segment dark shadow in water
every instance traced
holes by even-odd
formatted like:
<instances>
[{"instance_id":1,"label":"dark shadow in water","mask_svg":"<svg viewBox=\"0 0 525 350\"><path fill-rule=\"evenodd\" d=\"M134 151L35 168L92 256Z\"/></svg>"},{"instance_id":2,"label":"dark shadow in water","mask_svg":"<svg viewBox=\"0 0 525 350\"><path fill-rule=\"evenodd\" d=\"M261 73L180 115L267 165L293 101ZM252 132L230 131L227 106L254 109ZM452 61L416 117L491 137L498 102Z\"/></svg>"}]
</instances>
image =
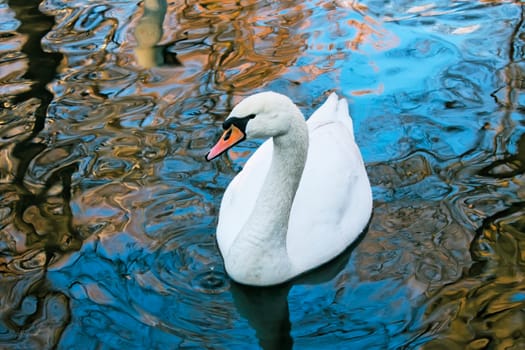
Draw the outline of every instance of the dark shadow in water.
<instances>
[{"instance_id":1,"label":"dark shadow in water","mask_svg":"<svg viewBox=\"0 0 525 350\"><path fill-rule=\"evenodd\" d=\"M17 205L15 221L23 232L27 232L26 243L31 249L44 248L47 256L47 264L51 263L65 252L79 249L82 241L74 234L71 226L70 191L72 175L76 169L75 165L66 168L56 169L48 178L42 189L35 193L30 191L24 192ZM34 142L34 138L44 127L48 107L54 96L46 87L55 77L62 55L58 53L47 53L42 50L41 39L54 25L53 17L47 16L40 12L38 8L40 1L36 0L29 1L17 1L10 3L11 9L16 13L16 17L21 23L17 31L26 36L27 40L22 49L28 60L28 67L24 78L30 79L32 83L30 90L16 96L16 102L22 102L32 98L38 98L40 103L35 113L36 121L33 129L27 138L15 146L13 156L19 159L19 164L16 173L15 182L23 187L23 178L32 159L46 147L43 143Z\"/></svg>"},{"instance_id":2,"label":"dark shadow in water","mask_svg":"<svg viewBox=\"0 0 525 350\"><path fill-rule=\"evenodd\" d=\"M504 252L507 254L495 254L493 250L505 250L501 243L498 245L498 239L503 240L502 235L495 235L496 238L491 237L486 234L488 232L492 232L498 228L499 228L499 221L507 219L517 214L525 213L525 202L519 202L513 204L508 208L493 215L485 219L480 228L476 230L476 234L472 242L470 249L474 262L469 271L469 276L479 276L491 266L499 262L494 260L494 256L508 257L512 255L508 252ZM525 231L525 227L520 227L521 232ZM500 270L504 270L505 266L500 266ZM492 252L487 255L487 251ZM519 240L517 236L515 240Z\"/></svg>"},{"instance_id":3,"label":"dark shadow in water","mask_svg":"<svg viewBox=\"0 0 525 350\"><path fill-rule=\"evenodd\" d=\"M29 233L26 238L27 245L33 248L37 247L41 247L45 250L46 256L46 266L51 264L57 260L63 255L68 252L77 251L81 248L82 240L72 226L72 214L70 205L71 195L71 178L73 173L77 170L75 166L60 169L48 179L42 191L35 195L29 194L23 196L19 202L19 207L16 220L22 225L29 225L31 228L25 231Z\"/></svg>"},{"instance_id":4,"label":"dark shadow in water","mask_svg":"<svg viewBox=\"0 0 525 350\"><path fill-rule=\"evenodd\" d=\"M235 305L241 316L245 318L255 331L261 347L265 350L285 350L293 348L293 339L291 335L291 326L288 303L288 294L293 285L307 284L309 285L325 283L335 278L347 265L353 250L362 240L368 230L368 225L361 235L341 254L329 262L286 283L269 287L253 287L231 282L231 291Z\"/></svg>"},{"instance_id":5,"label":"dark shadow in water","mask_svg":"<svg viewBox=\"0 0 525 350\"><path fill-rule=\"evenodd\" d=\"M52 262L56 257L67 251L80 249L81 242L75 234L71 226L72 216L69 204L71 197L71 178L76 169L75 165L65 168L55 169L52 174L48 174L46 183L38 192L22 190L20 199L17 203L15 220L16 224L22 231L27 233L26 244L30 249L45 249L48 263ZM36 121L28 137L15 146L13 155L20 160L16 173L15 182L23 187L23 178L32 159L47 146L32 140L44 127L48 107L54 96L46 87L56 76L56 71L62 57L60 53L47 53L42 50L41 40L54 24L54 18L45 15L39 11L39 0L22 0L10 2L10 7L15 13L17 18L21 23L17 30L21 34L25 35L27 40L21 51L28 57L28 66L24 78L31 80L31 89L16 96L15 101L19 103L35 97L41 102L35 113Z\"/></svg>"},{"instance_id":6,"label":"dark shadow in water","mask_svg":"<svg viewBox=\"0 0 525 350\"><path fill-rule=\"evenodd\" d=\"M81 245L81 241L74 232L71 223L72 216L70 207L71 191L71 177L76 170L76 166L53 170L42 188L36 193L32 191L23 191L16 208L15 221L16 225L22 232L26 232L26 244L28 249L33 250L44 249L46 254L46 266L68 251L77 251ZM55 77L62 55L58 53L47 53L42 50L41 39L51 29L54 24L53 18L45 15L39 11L39 0L12 1L9 6L16 14L17 18L21 23L17 31L26 36L27 40L21 51L28 57L28 67L24 77L32 82L30 90L16 96L17 103L36 97L40 102L35 114L36 122L27 139L22 141L15 146L13 156L19 159L19 164L16 170L15 182L23 187L23 178L32 159L47 146L32 139L43 129L47 113L47 109L54 96L46 87Z\"/></svg>"},{"instance_id":7,"label":"dark shadow in water","mask_svg":"<svg viewBox=\"0 0 525 350\"><path fill-rule=\"evenodd\" d=\"M18 0L9 2L9 6L15 13L16 18L21 22L16 31L25 36L26 41L21 51L27 58L28 66L23 78L31 81L31 88L27 91L12 97L12 102L18 105L35 98L39 103L34 113L35 122L24 138L16 144L10 157L16 158L13 183L1 189L16 194L17 198L13 204L13 232L23 239L17 245L1 251L5 263L0 267L3 277L1 289L0 304L4 305L0 317L0 341L5 347L20 348L33 347L48 348L55 348L61 334L69 322L69 300L61 293L52 292L48 287L46 278L47 268L65 254L80 249L82 242L72 226L72 214L70 206L71 194L71 178L77 167L72 166L55 170L40 189L28 190L24 185L24 177L33 158L47 146L34 139L44 127L48 108L54 97L47 89L47 84L55 78L57 69L62 57L60 53L47 53L42 50L41 40L54 24L53 18L42 14L38 9L40 0Z\"/></svg>"},{"instance_id":8,"label":"dark shadow in water","mask_svg":"<svg viewBox=\"0 0 525 350\"><path fill-rule=\"evenodd\" d=\"M19 251L13 251L0 270L5 278L1 287L0 303L4 305L0 313L0 342L7 346L16 343L28 345L38 343L40 348L54 348L59 340L62 333L70 322L69 299L63 294L50 289L46 275L48 267L65 255L79 250L82 244L82 239L72 227L72 214L70 206L71 192L71 175L77 170L74 166L56 172L50 177L43 189L36 194L24 191L15 205L13 222L18 232L23 233L25 241Z\"/></svg>"},{"instance_id":9,"label":"dark shadow in water","mask_svg":"<svg viewBox=\"0 0 525 350\"><path fill-rule=\"evenodd\" d=\"M525 134L522 134L517 144L517 152L516 154L494 162L488 166L480 170L480 175L484 176L500 178L512 177L525 172Z\"/></svg>"},{"instance_id":10,"label":"dark shadow in water","mask_svg":"<svg viewBox=\"0 0 525 350\"><path fill-rule=\"evenodd\" d=\"M38 8L40 0L21 0L19 1L13 1L9 3L11 9L16 13L16 18L22 23L17 30L20 34L26 35L27 41L23 46L22 51L28 58L28 68L24 77L32 81L31 89L17 96L14 102L18 103L35 97L40 100L40 104L36 111L36 118L34 127L27 139L16 145L14 149L13 155L20 160L18 168L16 172L16 180L21 181L31 160L46 147L45 146L31 141L44 127L48 107L53 98L53 94L47 90L46 85L55 78L57 68L63 56L58 53L48 53L43 51L41 45L41 40L46 33L51 29L54 24L54 19L41 13Z\"/></svg>"},{"instance_id":11,"label":"dark shadow in water","mask_svg":"<svg viewBox=\"0 0 525 350\"><path fill-rule=\"evenodd\" d=\"M510 207L491 216L486 218L480 228L476 231L476 235L471 244L471 254L475 261L470 271L471 275L476 275L480 273L490 261L486 257L485 249L493 249L486 246L486 241L485 232L490 232L496 227L499 220L509 217L525 210L525 203L524 202L513 203ZM523 133L517 143L517 150L516 154L495 161L489 165L481 169L478 173L482 176L505 179L513 177L525 173L525 135Z\"/></svg>"}]
</instances>

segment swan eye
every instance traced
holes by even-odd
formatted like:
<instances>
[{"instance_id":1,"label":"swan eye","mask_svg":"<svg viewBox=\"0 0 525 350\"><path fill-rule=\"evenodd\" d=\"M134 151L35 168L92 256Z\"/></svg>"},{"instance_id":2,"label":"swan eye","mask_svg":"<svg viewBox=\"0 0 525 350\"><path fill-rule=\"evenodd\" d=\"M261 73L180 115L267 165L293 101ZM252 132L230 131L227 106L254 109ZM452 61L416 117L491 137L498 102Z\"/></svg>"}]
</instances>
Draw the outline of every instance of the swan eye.
<instances>
[{"instance_id":1,"label":"swan eye","mask_svg":"<svg viewBox=\"0 0 525 350\"><path fill-rule=\"evenodd\" d=\"M224 141L227 141L230 137L232 133L233 128L232 130L231 128L229 129L228 129L223 138Z\"/></svg>"}]
</instances>

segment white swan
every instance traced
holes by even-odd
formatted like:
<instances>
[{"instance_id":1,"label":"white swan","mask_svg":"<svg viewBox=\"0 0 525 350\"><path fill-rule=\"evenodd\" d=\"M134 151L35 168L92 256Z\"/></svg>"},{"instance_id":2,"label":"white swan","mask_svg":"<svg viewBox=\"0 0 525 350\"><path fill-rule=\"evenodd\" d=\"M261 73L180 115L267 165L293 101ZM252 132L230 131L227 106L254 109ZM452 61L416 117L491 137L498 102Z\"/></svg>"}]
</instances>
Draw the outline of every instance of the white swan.
<instances>
[{"instance_id":1,"label":"white swan","mask_svg":"<svg viewBox=\"0 0 525 350\"><path fill-rule=\"evenodd\" d=\"M263 92L248 97L235 106L223 125L225 132L205 158L211 160L243 140L255 138L271 138L262 144L247 162L242 171L234 178L225 191L221 205L217 230L217 242L225 263L226 272L238 283L260 286L278 284L319 266L337 256L356 239L368 223L372 209L372 192L359 149L354 140L352 120L349 115L347 101L332 93L324 104L306 122L298 107L286 96L273 92Z\"/></svg>"}]
</instances>

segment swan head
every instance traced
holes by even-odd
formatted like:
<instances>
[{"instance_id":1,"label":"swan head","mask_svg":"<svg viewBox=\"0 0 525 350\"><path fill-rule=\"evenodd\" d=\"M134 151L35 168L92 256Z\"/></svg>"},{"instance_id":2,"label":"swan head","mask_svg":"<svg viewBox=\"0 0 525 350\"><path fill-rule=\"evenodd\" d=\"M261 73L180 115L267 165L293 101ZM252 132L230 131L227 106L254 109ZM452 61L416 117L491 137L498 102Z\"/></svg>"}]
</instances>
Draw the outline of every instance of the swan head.
<instances>
[{"instance_id":1,"label":"swan head","mask_svg":"<svg viewBox=\"0 0 525 350\"><path fill-rule=\"evenodd\" d=\"M205 157L209 161L217 157L232 147L246 139L265 138L280 136L286 134L290 128L290 124L294 117L300 116L303 121L302 115L297 107L288 97L278 93L269 91L252 95L244 99L238 104L233 109L222 125L224 132L219 140Z\"/></svg>"}]
</instances>

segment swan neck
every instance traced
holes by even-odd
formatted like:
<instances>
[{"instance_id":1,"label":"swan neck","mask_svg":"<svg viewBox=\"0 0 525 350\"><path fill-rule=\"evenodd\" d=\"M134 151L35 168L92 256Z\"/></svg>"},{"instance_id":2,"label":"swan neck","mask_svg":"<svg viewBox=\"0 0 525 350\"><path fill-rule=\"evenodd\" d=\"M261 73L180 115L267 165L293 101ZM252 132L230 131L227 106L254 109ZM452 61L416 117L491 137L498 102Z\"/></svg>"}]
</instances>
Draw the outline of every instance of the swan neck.
<instances>
[{"instance_id":1,"label":"swan neck","mask_svg":"<svg viewBox=\"0 0 525 350\"><path fill-rule=\"evenodd\" d=\"M295 268L289 258L286 243L290 213L297 189L305 166L308 149L308 130L304 119L300 111L296 107L297 113L293 117L289 130L284 134L272 137L273 151L271 164L259 194L252 212L227 253L226 269L232 278L247 283L257 285L262 281L274 283L279 283L287 279L293 272ZM267 266L274 266L269 276Z\"/></svg>"},{"instance_id":2,"label":"swan neck","mask_svg":"<svg viewBox=\"0 0 525 350\"><path fill-rule=\"evenodd\" d=\"M302 114L293 117L288 133L273 137L273 147L272 162L256 203L255 208L247 222L245 228L250 234L256 234L258 238L270 242L275 241L284 246L290 213L295 195L305 166L308 147L308 130Z\"/></svg>"}]
</instances>

